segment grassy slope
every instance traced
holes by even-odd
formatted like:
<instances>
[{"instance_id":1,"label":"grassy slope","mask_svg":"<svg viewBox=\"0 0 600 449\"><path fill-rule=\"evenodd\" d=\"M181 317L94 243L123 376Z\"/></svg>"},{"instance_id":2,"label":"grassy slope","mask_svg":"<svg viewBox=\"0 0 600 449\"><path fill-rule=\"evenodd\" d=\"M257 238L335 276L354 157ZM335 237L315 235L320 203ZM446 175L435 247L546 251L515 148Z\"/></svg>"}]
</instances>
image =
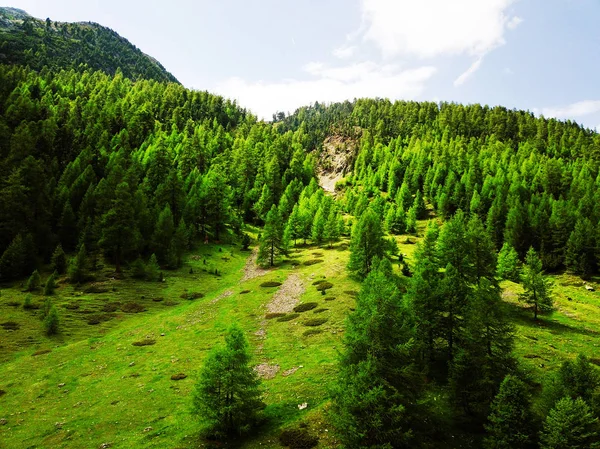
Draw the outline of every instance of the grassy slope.
<instances>
[{"instance_id":1,"label":"grassy slope","mask_svg":"<svg viewBox=\"0 0 600 449\"><path fill-rule=\"evenodd\" d=\"M33 313L6 304L22 301L24 295L15 289L4 290L0 302L1 322L14 321L23 326L17 331L0 330L0 354L9 361L3 364L0 388L7 392L0 399L0 417L9 420L0 430L2 447L97 447L106 442L115 447L161 447L179 448L198 447L198 422L190 415L191 395L198 372L209 349L222 342L224 332L231 322L237 321L246 331L255 354L255 362L280 366L275 377L264 382L270 422L259 436L244 443L247 448L279 447L277 436L279 428L304 421L321 438L321 447L335 447L335 438L327 427L324 411L327 406L327 385L333 378L337 353L341 346L344 319L355 303L349 292L358 290L358 284L347 277L344 269L349 255L346 240L332 249L311 247L296 249L288 261L266 275L241 282L244 266L249 255L227 246L204 246L196 253L201 258L189 258L185 268L169 274L164 285L143 283L129 280L111 282L117 291L92 295L81 294L64 285L55 300L61 311L63 334L52 338L42 337L40 320L30 318ZM517 356L538 380L565 359L582 352L592 357L597 353L600 297L598 293L586 292L575 277L559 276L555 280L558 311L537 323L516 301L519 285L505 282L505 298L517 328ZM266 280L284 281L292 273L299 275L307 288L300 302L315 302L327 310L316 315L312 310L287 323L265 318L266 306L277 289L259 287ZM135 316L116 312L111 320L95 326L86 324L88 310L100 311L106 302L139 302L149 310ZM305 336L304 320L317 316L328 318L320 334ZM337 299L327 302L311 283L324 276L335 286L326 295ZM179 298L185 290L206 293L206 298L190 301ZM400 250L411 259L415 244L404 244L405 237L398 237ZM156 339L156 345L136 347L132 343L147 338ZM223 276L217 277L201 271L205 267L219 267ZM325 262L309 266L302 264L316 255ZM76 301L82 304L75 312L62 306ZM188 374L186 379L174 382L170 377L178 373ZM53 349L49 354L31 356L37 349ZM155 303L151 298L162 296L166 301ZM284 377L284 371L299 368L292 374ZM297 406L305 402L309 408L301 411ZM19 345L28 349L13 352ZM165 305L172 300L178 305ZM191 266L196 274L188 274Z\"/></svg>"}]
</instances>

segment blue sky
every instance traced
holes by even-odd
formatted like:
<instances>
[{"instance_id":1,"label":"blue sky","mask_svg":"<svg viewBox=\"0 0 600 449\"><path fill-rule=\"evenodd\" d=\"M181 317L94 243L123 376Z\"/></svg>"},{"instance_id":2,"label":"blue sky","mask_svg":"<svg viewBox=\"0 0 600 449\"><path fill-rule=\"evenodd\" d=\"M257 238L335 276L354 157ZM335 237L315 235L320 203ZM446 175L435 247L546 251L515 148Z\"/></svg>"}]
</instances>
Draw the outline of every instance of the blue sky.
<instances>
[{"instance_id":1,"label":"blue sky","mask_svg":"<svg viewBox=\"0 0 600 449\"><path fill-rule=\"evenodd\" d=\"M497 105L531 110L538 114L577 121L591 128L600 128L600 0L326 0L229 0L213 1L195 0L147 1L105 0L14 0L9 6L21 8L38 18L62 21L94 21L111 28L157 59L187 87L211 91L236 99L261 117L269 118L276 110L293 111L296 107L316 101L330 102L359 97L387 97L394 99L448 101Z\"/></svg>"}]
</instances>

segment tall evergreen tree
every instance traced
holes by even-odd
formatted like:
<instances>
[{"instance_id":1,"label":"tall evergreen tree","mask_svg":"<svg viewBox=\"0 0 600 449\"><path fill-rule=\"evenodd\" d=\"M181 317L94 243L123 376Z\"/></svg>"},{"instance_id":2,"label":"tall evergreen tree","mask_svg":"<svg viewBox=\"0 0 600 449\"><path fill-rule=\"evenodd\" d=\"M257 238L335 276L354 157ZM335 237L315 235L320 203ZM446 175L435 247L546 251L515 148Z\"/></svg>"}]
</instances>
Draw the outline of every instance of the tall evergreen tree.
<instances>
[{"instance_id":1,"label":"tall evergreen tree","mask_svg":"<svg viewBox=\"0 0 600 449\"><path fill-rule=\"evenodd\" d=\"M200 373L194 396L194 411L204 422L207 432L212 435L222 437L239 435L249 432L259 421L261 412L264 407L258 374L250 365L250 354L247 341L241 329L233 324L225 337L226 347L213 350L209 355Z\"/></svg>"},{"instance_id":2,"label":"tall evergreen tree","mask_svg":"<svg viewBox=\"0 0 600 449\"><path fill-rule=\"evenodd\" d=\"M545 278L543 274L541 261L534 249L531 247L527 254L523 268L522 279L524 289L524 293L519 296L519 299L532 307L534 312L534 319L538 319L538 312L548 312L553 310L553 301L551 295L551 283Z\"/></svg>"},{"instance_id":3,"label":"tall evergreen tree","mask_svg":"<svg viewBox=\"0 0 600 449\"><path fill-rule=\"evenodd\" d=\"M543 430L540 434L540 449L567 449L578 448L595 449L600 448L600 427L598 421L587 404L580 397L574 400L568 397L565 397L557 402L556 406L550 411L545 421Z\"/></svg>"},{"instance_id":4,"label":"tall evergreen tree","mask_svg":"<svg viewBox=\"0 0 600 449\"><path fill-rule=\"evenodd\" d=\"M381 221L375 212L369 207L359 219L352 231L350 246L351 253L348 268L351 272L362 278L366 277L371 270L372 261L374 257L382 258L384 255L385 242L384 242L382 225Z\"/></svg>"},{"instance_id":5,"label":"tall evergreen tree","mask_svg":"<svg viewBox=\"0 0 600 449\"><path fill-rule=\"evenodd\" d=\"M288 244L285 239L285 231L281 217L276 206L272 205L271 209L267 215L265 225L259 247L258 257L258 261L263 264L267 264L272 267L279 256L283 254L287 254Z\"/></svg>"},{"instance_id":6,"label":"tall evergreen tree","mask_svg":"<svg viewBox=\"0 0 600 449\"><path fill-rule=\"evenodd\" d=\"M595 229L588 217L583 217L577 221L574 231L571 234L567 243L565 262L568 269L577 274L584 276L588 276L595 272L597 267L596 261Z\"/></svg>"},{"instance_id":7,"label":"tall evergreen tree","mask_svg":"<svg viewBox=\"0 0 600 449\"><path fill-rule=\"evenodd\" d=\"M500 278L515 282L519 282L519 261L518 254L514 248L508 243L504 243L498 257L496 272Z\"/></svg>"},{"instance_id":8,"label":"tall evergreen tree","mask_svg":"<svg viewBox=\"0 0 600 449\"><path fill-rule=\"evenodd\" d=\"M52 255L51 261L53 269L60 274L65 274L67 267L67 261L66 256L63 249L60 243L56 248Z\"/></svg>"},{"instance_id":9,"label":"tall evergreen tree","mask_svg":"<svg viewBox=\"0 0 600 449\"><path fill-rule=\"evenodd\" d=\"M524 449L533 448L535 439L534 435L535 419L531 410L531 399L527 386L518 378L509 374L503 381L492 405L486 428L488 434L484 440L484 449Z\"/></svg>"},{"instance_id":10,"label":"tall evergreen tree","mask_svg":"<svg viewBox=\"0 0 600 449\"><path fill-rule=\"evenodd\" d=\"M137 228L135 220L133 200L128 183L124 182L118 185L115 192L115 197L112 202L112 206L102 217L102 221L101 225L102 233L99 243L100 247L104 249L105 253L113 258L117 274L121 272L121 263L125 255L136 248L139 240L139 232Z\"/></svg>"}]
</instances>

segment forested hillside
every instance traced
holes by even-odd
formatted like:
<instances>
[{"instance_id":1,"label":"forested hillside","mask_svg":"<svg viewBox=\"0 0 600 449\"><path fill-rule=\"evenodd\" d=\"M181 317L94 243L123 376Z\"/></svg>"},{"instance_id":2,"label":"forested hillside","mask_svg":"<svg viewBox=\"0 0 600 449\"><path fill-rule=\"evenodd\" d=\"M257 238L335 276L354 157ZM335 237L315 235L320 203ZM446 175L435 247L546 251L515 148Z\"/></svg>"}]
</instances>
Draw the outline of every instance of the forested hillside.
<instances>
[{"instance_id":1,"label":"forested hillside","mask_svg":"<svg viewBox=\"0 0 600 449\"><path fill-rule=\"evenodd\" d=\"M68 69L84 70L88 68L92 70L100 70L113 76L119 69L125 77L133 79L148 79L165 82L178 82L157 60L145 54L125 39L112 30L94 23L68 23L56 22L49 19L43 21L32 17L23 11L17 9L0 7L0 63L24 65L39 71L45 68L53 70Z\"/></svg>"},{"instance_id":2,"label":"forested hillside","mask_svg":"<svg viewBox=\"0 0 600 449\"><path fill-rule=\"evenodd\" d=\"M1 22L0 115L0 362L6 378L0 379L0 442L10 447L79 447L88 440L92 447L239 447L454 448L594 448L600 444L600 382L598 353L600 242L600 135L571 122L562 122L504 108L367 99L301 108L291 115L275 114L272 124L260 121L240 105L213 94L185 89L160 67L111 32L96 25L43 24L16 10L3 9ZM343 171L332 194L318 186L319 174L333 169ZM77 67L64 59L71 51L78 55ZM333 142L338 160L330 161Z\"/></svg>"}]
</instances>

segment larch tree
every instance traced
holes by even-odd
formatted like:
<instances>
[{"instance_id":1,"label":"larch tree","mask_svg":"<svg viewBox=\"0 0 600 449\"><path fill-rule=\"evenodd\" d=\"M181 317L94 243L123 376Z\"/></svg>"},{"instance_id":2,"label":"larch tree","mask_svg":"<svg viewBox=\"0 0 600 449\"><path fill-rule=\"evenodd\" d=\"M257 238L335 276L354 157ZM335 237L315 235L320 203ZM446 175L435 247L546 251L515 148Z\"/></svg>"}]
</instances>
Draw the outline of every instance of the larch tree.
<instances>
[{"instance_id":1,"label":"larch tree","mask_svg":"<svg viewBox=\"0 0 600 449\"><path fill-rule=\"evenodd\" d=\"M286 235L282 219L276 206L272 205L271 210L268 212L259 247L258 256L258 261L263 264L274 266L276 260L280 255L287 254L288 248L288 243L285 238Z\"/></svg>"},{"instance_id":2,"label":"larch tree","mask_svg":"<svg viewBox=\"0 0 600 449\"><path fill-rule=\"evenodd\" d=\"M553 310L553 301L551 295L551 284L545 277L543 273L541 260L533 248L530 248L527 254L524 266L522 272L522 278L523 286L525 291L519 297L519 299L532 307L534 312L534 319L537 320L539 312L549 312Z\"/></svg>"},{"instance_id":3,"label":"larch tree","mask_svg":"<svg viewBox=\"0 0 600 449\"><path fill-rule=\"evenodd\" d=\"M206 432L212 436L223 437L240 435L248 432L260 421L261 412L264 407L259 376L250 364L250 353L247 340L243 332L237 325L233 325L228 331L225 337L225 347L213 350L209 355L200 373L200 377L197 383L193 401L195 413L203 420Z\"/></svg>"},{"instance_id":4,"label":"larch tree","mask_svg":"<svg viewBox=\"0 0 600 449\"><path fill-rule=\"evenodd\" d=\"M382 258L384 255L385 242L381 220L371 208L368 208L359 219L352 231L350 246L351 253L348 268L351 272L362 278L366 277L371 270L372 261L374 257Z\"/></svg>"}]
</instances>

